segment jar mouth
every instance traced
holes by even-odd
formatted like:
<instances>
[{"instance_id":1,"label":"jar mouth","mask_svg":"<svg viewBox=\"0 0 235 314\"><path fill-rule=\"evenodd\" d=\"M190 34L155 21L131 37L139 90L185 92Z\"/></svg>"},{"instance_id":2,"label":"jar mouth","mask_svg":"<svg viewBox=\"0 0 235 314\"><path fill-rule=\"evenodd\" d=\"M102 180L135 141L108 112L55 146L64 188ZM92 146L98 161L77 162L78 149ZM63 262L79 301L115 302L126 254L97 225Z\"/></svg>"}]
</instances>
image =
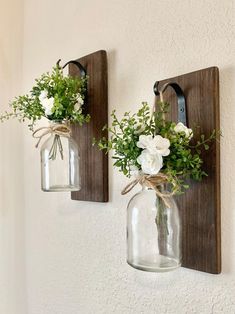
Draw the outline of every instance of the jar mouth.
<instances>
[{"instance_id":1,"label":"jar mouth","mask_svg":"<svg viewBox=\"0 0 235 314\"><path fill-rule=\"evenodd\" d=\"M69 122L66 120L49 120L50 123L55 124L66 124Z\"/></svg>"},{"instance_id":2,"label":"jar mouth","mask_svg":"<svg viewBox=\"0 0 235 314\"><path fill-rule=\"evenodd\" d=\"M49 125L51 126L60 125L64 125L68 127L70 127L70 121L66 120L49 120Z\"/></svg>"},{"instance_id":3,"label":"jar mouth","mask_svg":"<svg viewBox=\"0 0 235 314\"><path fill-rule=\"evenodd\" d=\"M161 183L163 184L159 184L155 187L161 192L170 192L171 188L170 189L170 184L168 183ZM154 188L147 185L143 183L142 185L141 183L142 189L143 191L152 190L154 191Z\"/></svg>"}]
</instances>

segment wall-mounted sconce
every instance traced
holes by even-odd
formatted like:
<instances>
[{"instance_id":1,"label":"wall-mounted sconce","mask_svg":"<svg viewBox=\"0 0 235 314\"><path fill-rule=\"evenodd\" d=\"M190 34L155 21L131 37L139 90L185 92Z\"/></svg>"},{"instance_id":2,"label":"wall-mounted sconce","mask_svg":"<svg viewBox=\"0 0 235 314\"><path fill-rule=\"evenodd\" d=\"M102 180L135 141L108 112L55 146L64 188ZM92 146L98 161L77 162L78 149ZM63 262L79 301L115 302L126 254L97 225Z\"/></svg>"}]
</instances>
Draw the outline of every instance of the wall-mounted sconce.
<instances>
[{"instance_id":1,"label":"wall-mounted sconce","mask_svg":"<svg viewBox=\"0 0 235 314\"><path fill-rule=\"evenodd\" d=\"M102 138L98 143L100 149L106 151L113 150L114 165L125 175L133 179L122 191L122 194L127 194L139 183L143 189L132 197L127 208L127 262L135 268L148 271L157 272L168 271L182 266L202 271L218 274L221 270L220 229L220 168L219 143L215 140L219 134L219 75L218 68L213 67L154 83L154 94L159 97L152 108L147 102L143 102L141 108L134 114L126 112L120 120L113 112L110 130L111 134L110 139ZM180 196L176 193L186 191ZM180 216L182 221L182 234L180 220ZM182 244L182 260L181 257L181 242ZM177 207L174 196L178 203Z\"/></svg>"},{"instance_id":2,"label":"wall-mounted sconce","mask_svg":"<svg viewBox=\"0 0 235 314\"><path fill-rule=\"evenodd\" d=\"M180 211L182 222L182 266L193 269L216 274L220 273L221 269L221 237L220 214L220 145L218 141L214 141L211 145L210 150L203 152L203 167L208 175L200 182L189 181L190 189L185 193L177 197L177 203ZM187 119L187 125L194 130L194 145L199 139L197 134L202 133L207 137L215 130L220 130L219 117L219 71L217 67L212 67L201 70L168 79L155 83L154 90L155 94L159 97L159 91L164 91L164 100L172 105L171 119L177 121L177 119L185 124ZM171 86L175 90L177 97L175 95L167 86ZM187 108L184 105L186 99L187 104ZM176 108L178 102L178 111ZM185 114L187 109L187 116Z\"/></svg>"},{"instance_id":3,"label":"wall-mounted sconce","mask_svg":"<svg viewBox=\"0 0 235 314\"><path fill-rule=\"evenodd\" d=\"M107 124L108 97L107 88L107 57L105 51L98 51L80 59L69 61L61 68L59 60L52 70L41 75L32 87L30 93L14 98L10 104L11 111L0 114L0 121L3 122L12 118L17 118L21 122L28 121L29 130L33 132L33 137L37 139L36 147L50 134L49 139L44 142L41 149L41 186L43 191L74 191L71 199L104 202L108 201L108 155L92 146L93 137L100 138L103 125ZM35 123L43 117L48 120L49 125L41 127L35 130ZM69 76L64 75L63 69L69 65ZM80 157L78 151L78 146L80 150Z\"/></svg>"},{"instance_id":4,"label":"wall-mounted sconce","mask_svg":"<svg viewBox=\"0 0 235 314\"><path fill-rule=\"evenodd\" d=\"M142 187L142 191L133 196L130 201L127 208L127 260L128 264L137 269L153 272L164 272L173 270L181 266L182 262L182 241L181 218L179 214L179 210L174 198L174 193L169 188L169 183L167 186L167 176L163 172L154 174L154 170L148 169L142 169L143 172L149 171L153 171L150 176L139 176ZM157 143L158 138L165 142L169 147L167 152L163 154L164 158L170 154L172 148L169 138L165 137L161 138L163 135L160 128L164 127L168 121L175 130L175 128L168 116L166 118L167 110L161 106L172 108L169 103L165 104L163 95L169 86L171 87L177 96L177 111L173 107L177 114L177 126L192 132L186 126L187 114L185 97L182 88L176 83L171 81L164 84L159 88L158 80L154 85L154 92L156 96L160 98L160 103L156 102L152 114L155 118L155 127L160 133L155 134L154 139L156 147L162 143ZM157 159L153 155L150 155L153 163L152 168ZM153 141L152 135L148 135L146 141ZM123 195L129 191L129 187L123 191ZM138 140L142 140L146 135L141 135ZM149 144L143 142L144 147ZM146 125L149 122L145 121Z\"/></svg>"},{"instance_id":5,"label":"wall-mounted sconce","mask_svg":"<svg viewBox=\"0 0 235 314\"><path fill-rule=\"evenodd\" d=\"M78 146L71 133L70 121L68 115L68 119L58 120L52 120L50 127L44 127L39 129L34 132L34 136L39 138L39 142L45 135L50 134L50 136L43 144L40 151L41 157L41 186L43 191L48 192L71 191L78 191L81 189L80 176L80 169L82 165L80 165L80 155ZM87 91L86 70L78 61L73 60L68 62L62 67L63 69L67 66L71 64L75 65L79 71L80 75L80 78L85 80L85 82L82 81L84 92L81 90L82 96L80 93L77 97L78 101L74 106L73 115L78 114L80 109L85 110ZM57 67L60 68L60 59L57 63ZM68 93L71 91L67 89L64 93ZM46 91L47 95L50 91ZM79 111L76 111L77 107ZM44 133L39 133L41 131ZM78 87L79 89L79 82Z\"/></svg>"},{"instance_id":6,"label":"wall-mounted sconce","mask_svg":"<svg viewBox=\"0 0 235 314\"><path fill-rule=\"evenodd\" d=\"M48 119L52 121L50 126L41 128L34 132L34 137L39 138L38 145L41 139L47 134L51 134L50 138L42 145L41 152L41 159L42 189L45 191L73 191L72 196L73 200L97 201L104 202L108 201L108 155L92 146L92 140L101 136L102 128L107 122L108 99L107 94L107 57L105 51L98 51L80 59L67 62L62 68L69 66L69 77L73 79L79 92L74 96L77 101L72 107L71 112L66 113L65 119L57 121L53 115L49 115ZM64 95L71 93L74 84L69 84L65 90L56 94L63 100ZM56 110L62 111L69 106L69 101L60 108L60 98ZM61 88L55 79L56 89ZM50 86L46 93L47 95L50 91ZM58 60L57 67L61 68ZM55 105L57 99L53 98Z\"/></svg>"},{"instance_id":7,"label":"wall-mounted sconce","mask_svg":"<svg viewBox=\"0 0 235 314\"><path fill-rule=\"evenodd\" d=\"M91 145L93 138L97 138L101 137L102 128L107 122L108 99L107 92L107 57L105 51L98 51L89 55L76 60L69 61L63 67L69 66L69 76L76 77L86 80L86 85L82 87L81 92L83 97L81 101L82 112L86 117L90 117L89 123L84 123L81 127L80 123L68 125L63 122L59 125L57 121L53 129L51 136L43 145L41 149L41 157L42 189L45 191L73 191L72 196L72 200L80 200L106 202L108 201L108 156ZM56 158L57 152L61 158ZM36 137L44 136L44 133ZM59 66L60 59L57 64Z\"/></svg>"}]
</instances>

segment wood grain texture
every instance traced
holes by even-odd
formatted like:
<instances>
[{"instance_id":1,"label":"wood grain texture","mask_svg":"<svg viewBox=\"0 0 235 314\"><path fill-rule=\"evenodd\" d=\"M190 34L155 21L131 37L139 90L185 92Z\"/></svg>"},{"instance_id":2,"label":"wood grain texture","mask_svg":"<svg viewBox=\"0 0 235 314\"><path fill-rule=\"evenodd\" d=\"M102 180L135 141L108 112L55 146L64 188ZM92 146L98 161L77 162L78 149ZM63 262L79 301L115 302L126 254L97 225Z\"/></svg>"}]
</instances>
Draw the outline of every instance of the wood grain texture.
<instances>
[{"instance_id":1,"label":"wood grain texture","mask_svg":"<svg viewBox=\"0 0 235 314\"><path fill-rule=\"evenodd\" d=\"M107 56L105 51L98 51L83 57L77 60L83 65L89 78L88 83L87 98L85 102L85 112L91 114L91 121L81 127L78 125L73 126L72 130L73 136L79 146L80 156L81 191L76 192L72 192L70 197L74 200L79 200L101 202L108 202L108 155L102 151L98 150L97 146L92 146L92 138L100 139L102 135L107 137L107 133L103 132L102 131L103 126L108 123L108 94L107 71ZM77 67L71 64L69 68L70 75L80 75Z\"/></svg>"},{"instance_id":2,"label":"wood grain texture","mask_svg":"<svg viewBox=\"0 0 235 314\"><path fill-rule=\"evenodd\" d=\"M189 179L190 188L186 193L176 198L182 218L182 226L183 232L182 237L183 253L183 262L182 266L193 269L216 274L221 273L221 244L220 199L220 146L218 141L214 141L210 146L210 150L202 153L202 157L204 161L203 168L208 175L202 182L195 182ZM204 134L207 138L213 130L220 130L219 117L219 71L217 67L209 68L161 81L159 85L160 87L165 83L170 81L178 83L184 92L186 98L187 118L188 125L191 129L200 125L200 129L194 134L195 142L199 137L199 133ZM177 100L174 92L169 86L167 90L164 94L164 100L170 103L172 106L171 118L177 122Z\"/></svg>"}]
</instances>

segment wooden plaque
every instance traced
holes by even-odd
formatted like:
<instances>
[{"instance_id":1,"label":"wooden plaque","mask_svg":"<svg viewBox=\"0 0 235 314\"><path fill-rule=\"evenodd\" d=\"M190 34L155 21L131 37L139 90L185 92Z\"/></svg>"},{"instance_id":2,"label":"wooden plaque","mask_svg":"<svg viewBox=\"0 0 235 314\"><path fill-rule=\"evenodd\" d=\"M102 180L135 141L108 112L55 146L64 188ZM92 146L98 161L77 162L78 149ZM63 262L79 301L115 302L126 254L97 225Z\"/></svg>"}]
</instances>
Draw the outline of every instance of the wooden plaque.
<instances>
[{"instance_id":1,"label":"wooden plaque","mask_svg":"<svg viewBox=\"0 0 235 314\"><path fill-rule=\"evenodd\" d=\"M93 138L99 139L103 136L108 136L102 130L103 126L108 123L108 95L107 72L107 57L105 51L98 51L96 52L81 58L75 61L80 62L85 69L88 76L88 83L87 98L85 104L85 111L91 115L91 119L89 123L85 124L81 127L78 125L73 126L72 130L74 139L75 139L79 147L80 155L81 190L77 192L72 192L70 197L74 200L79 200L101 202L108 202L108 155L102 151L98 150L97 146L92 146L92 142ZM74 65L70 63L69 70L69 74L73 76L80 75L78 68Z\"/></svg>"},{"instance_id":2,"label":"wooden plaque","mask_svg":"<svg viewBox=\"0 0 235 314\"><path fill-rule=\"evenodd\" d=\"M189 181L190 187L186 193L176 198L182 218L182 226L183 232L182 237L183 253L183 262L182 266L193 269L216 274L221 273L221 244L220 199L220 146L218 141L209 144L211 150L203 152L202 157L204 161L203 168L208 175L200 182ZM220 131L219 116L219 71L217 67L212 67L161 81L159 87L168 82L175 82L179 84L183 91L186 99L187 119L187 123L190 128L201 127L195 134L195 142L199 137L199 133L204 134L208 138L213 130ZM177 99L174 90L169 86L164 94L164 100L170 103L172 108L171 118L177 122Z\"/></svg>"}]
</instances>

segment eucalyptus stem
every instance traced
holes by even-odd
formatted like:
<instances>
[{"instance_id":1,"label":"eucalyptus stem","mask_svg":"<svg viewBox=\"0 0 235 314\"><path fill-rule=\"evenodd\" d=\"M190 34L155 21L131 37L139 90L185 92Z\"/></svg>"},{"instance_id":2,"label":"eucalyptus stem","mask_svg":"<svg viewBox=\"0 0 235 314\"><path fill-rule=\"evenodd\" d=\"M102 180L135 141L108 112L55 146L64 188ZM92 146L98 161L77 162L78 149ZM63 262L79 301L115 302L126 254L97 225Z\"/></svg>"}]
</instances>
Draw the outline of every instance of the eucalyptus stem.
<instances>
[{"instance_id":1,"label":"eucalyptus stem","mask_svg":"<svg viewBox=\"0 0 235 314\"><path fill-rule=\"evenodd\" d=\"M0 121L3 122L10 119L11 118L15 118L19 116L19 114L14 112L9 112L11 113L5 112L5 114L1 114L0 117Z\"/></svg>"}]
</instances>

